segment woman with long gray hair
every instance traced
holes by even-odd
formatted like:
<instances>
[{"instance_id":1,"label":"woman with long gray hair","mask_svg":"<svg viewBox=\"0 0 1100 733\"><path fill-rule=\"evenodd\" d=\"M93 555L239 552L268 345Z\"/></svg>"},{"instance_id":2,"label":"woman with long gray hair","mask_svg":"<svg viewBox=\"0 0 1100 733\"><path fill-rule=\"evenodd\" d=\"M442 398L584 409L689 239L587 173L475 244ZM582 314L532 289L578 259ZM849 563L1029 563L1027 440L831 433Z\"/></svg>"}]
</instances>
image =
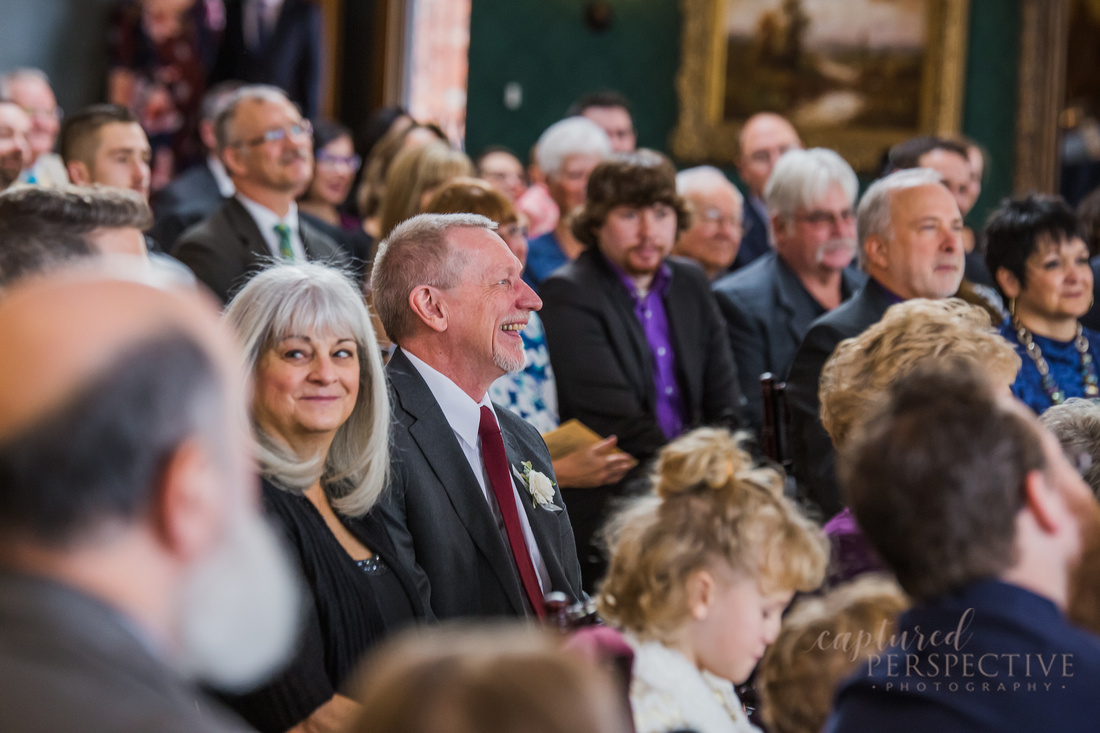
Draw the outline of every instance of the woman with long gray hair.
<instances>
[{"instance_id":1,"label":"woman with long gray hair","mask_svg":"<svg viewBox=\"0 0 1100 733\"><path fill-rule=\"evenodd\" d=\"M363 654L384 636L428 613L410 571L400 565L387 531L373 509L387 482L390 413L386 385L369 314L356 288L345 273L317 263L276 265L256 275L235 297L224 313L245 349L253 381L252 420L265 509L296 552L309 590L308 621L298 654L287 669L263 687L227 701L259 731L285 731L305 723L309 730L343 727L359 707L343 693L348 677Z\"/></svg>"}]
</instances>

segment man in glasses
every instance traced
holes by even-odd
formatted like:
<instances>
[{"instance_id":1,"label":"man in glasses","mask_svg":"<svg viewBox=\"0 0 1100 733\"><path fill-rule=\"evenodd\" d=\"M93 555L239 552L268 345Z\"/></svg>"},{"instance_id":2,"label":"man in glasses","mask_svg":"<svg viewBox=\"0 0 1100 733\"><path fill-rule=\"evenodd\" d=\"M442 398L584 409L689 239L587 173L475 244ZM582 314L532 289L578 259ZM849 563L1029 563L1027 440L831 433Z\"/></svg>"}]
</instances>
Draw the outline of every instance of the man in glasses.
<instances>
[{"instance_id":1,"label":"man in glasses","mask_svg":"<svg viewBox=\"0 0 1100 733\"><path fill-rule=\"evenodd\" d=\"M759 376L768 371L782 379L812 321L849 298L864 279L849 267L856 252L855 201L858 189L857 177L851 167L833 151L819 148L807 151L791 150L776 163L764 192L772 224L775 248L715 284L714 291L727 322L751 425L759 430L764 418Z\"/></svg>"},{"instance_id":2,"label":"man in glasses","mask_svg":"<svg viewBox=\"0 0 1100 733\"><path fill-rule=\"evenodd\" d=\"M214 129L219 153L237 192L204 221L183 233L172 254L191 268L197 277L225 303L256 270L273 261L329 260L343 262L345 258L334 241L300 218L295 200L311 179L313 168L312 127L282 90L269 86L253 85L240 88L228 99L216 117Z\"/></svg>"},{"instance_id":3,"label":"man in glasses","mask_svg":"<svg viewBox=\"0 0 1100 733\"><path fill-rule=\"evenodd\" d=\"M39 69L29 68L19 68L0 76L0 99L7 99L22 107L30 119L31 126L27 136L31 155L20 178L22 182L47 186L61 185L69 181L60 157L53 152L57 141L62 113L46 74Z\"/></svg>"},{"instance_id":4,"label":"man in glasses","mask_svg":"<svg viewBox=\"0 0 1100 733\"><path fill-rule=\"evenodd\" d=\"M742 221L743 197L737 189L720 170L711 166L701 166L682 171L676 176L677 193L689 203L692 209L691 226L678 237L671 254L695 260L702 266L711 282L724 275L730 268L738 252L743 232Z\"/></svg>"},{"instance_id":5,"label":"man in glasses","mask_svg":"<svg viewBox=\"0 0 1100 733\"><path fill-rule=\"evenodd\" d=\"M752 116L745 123L739 135L739 160L737 166L738 172L749 192L744 214L746 229L733 269L738 269L770 250L768 231L768 212L763 201L765 186L778 159L789 150L802 148L802 143L793 126L782 116L767 111Z\"/></svg>"}]
</instances>

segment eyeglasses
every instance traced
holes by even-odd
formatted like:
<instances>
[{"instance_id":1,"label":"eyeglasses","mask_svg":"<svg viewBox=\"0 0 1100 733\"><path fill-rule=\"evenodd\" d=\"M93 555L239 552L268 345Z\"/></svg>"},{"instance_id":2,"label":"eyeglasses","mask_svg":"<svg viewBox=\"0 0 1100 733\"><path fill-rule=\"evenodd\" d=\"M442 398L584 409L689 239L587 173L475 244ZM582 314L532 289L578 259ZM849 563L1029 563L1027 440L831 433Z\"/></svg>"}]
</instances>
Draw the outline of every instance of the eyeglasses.
<instances>
[{"instance_id":1,"label":"eyeglasses","mask_svg":"<svg viewBox=\"0 0 1100 733\"><path fill-rule=\"evenodd\" d=\"M318 166L335 168L336 167L343 166L354 172L358 170L362 163L362 159L359 155L355 154L347 156L339 156L319 150L314 158Z\"/></svg>"},{"instance_id":2,"label":"eyeglasses","mask_svg":"<svg viewBox=\"0 0 1100 733\"><path fill-rule=\"evenodd\" d=\"M30 107L23 107L24 112L31 118L40 119L46 119L59 120L63 118L63 112L62 108L56 106L51 109L38 109Z\"/></svg>"},{"instance_id":3,"label":"eyeglasses","mask_svg":"<svg viewBox=\"0 0 1100 733\"><path fill-rule=\"evenodd\" d=\"M739 230L743 227L740 217L723 215L717 208L706 208L698 213L698 220L704 223L715 226L726 225L735 230Z\"/></svg>"},{"instance_id":4,"label":"eyeglasses","mask_svg":"<svg viewBox=\"0 0 1100 733\"><path fill-rule=\"evenodd\" d=\"M266 131L261 135L248 140L231 143L231 147L253 147L267 143L281 142L291 137L311 137L313 132L312 124L307 120L302 120L301 122L284 128L276 128Z\"/></svg>"},{"instance_id":5,"label":"eyeglasses","mask_svg":"<svg viewBox=\"0 0 1100 733\"><path fill-rule=\"evenodd\" d=\"M818 227L826 225L834 225L838 227L849 225L855 220L855 212L851 209L846 209L840 212L836 212L821 210L814 210L807 214L794 216L796 220Z\"/></svg>"}]
</instances>

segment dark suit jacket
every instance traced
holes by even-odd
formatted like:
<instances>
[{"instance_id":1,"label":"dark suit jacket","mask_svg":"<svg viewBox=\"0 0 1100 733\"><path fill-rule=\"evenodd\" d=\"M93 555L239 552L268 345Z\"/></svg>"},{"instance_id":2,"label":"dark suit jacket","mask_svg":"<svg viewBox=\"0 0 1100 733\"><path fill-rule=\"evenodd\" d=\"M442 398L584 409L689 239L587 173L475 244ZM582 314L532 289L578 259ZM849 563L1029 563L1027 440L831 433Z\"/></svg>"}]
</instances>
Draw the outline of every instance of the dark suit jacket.
<instances>
[{"instance_id":1,"label":"dark suit jacket","mask_svg":"<svg viewBox=\"0 0 1100 733\"><path fill-rule=\"evenodd\" d=\"M743 219L745 230L735 259L730 269L735 271L747 265L768 252L772 250L768 235L768 221L762 217L748 196L745 198L743 209Z\"/></svg>"},{"instance_id":2,"label":"dark suit jacket","mask_svg":"<svg viewBox=\"0 0 1100 733\"><path fill-rule=\"evenodd\" d=\"M173 255L191 269L199 280L209 287L224 302L228 302L236 291L254 274L272 261L271 252L252 217L240 202L234 198L226 200L220 208L206 220L186 231L177 243ZM300 234L308 259L343 264L347 261L346 255L332 240L314 228L306 220L300 220Z\"/></svg>"},{"instance_id":3,"label":"dark suit jacket","mask_svg":"<svg viewBox=\"0 0 1100 733\"><path fill-rule=\"evenodd\" d=\"M308 0L285 0L275 27L265 47L257 55L248 48L244 33L243 12L244 0L228 0L225 5L226 23L221 47L211 75L211 83L234 79L250 83L270 84L282 88L301 109L303 116L315 120L319 107L319 85L321 50L321 17L318 5Z\"/></svg>"},{"instance_id":4,"label":"dark suit jacket","mask_svg":"<svg viewBox=\"0 0 1100 733\"><path fill-rule=\"evenodd\" d=\"M383 518L395 547L406 567L414 567L422 597L429 597L431 608L437 618L465 617L522 616L529 613L529 605L507 541L495 522L492 512L452 430L430 389L401 349L396 350L386 369L392 393L394 432L391 459L392 480L382 502ZM571 524L559 491L553 501L564 510L557 513L522 502L554 589L576 600L582 597L580 574ZM503 407L495 408L510 465L517 468L523 461L531 461L533 469L554 477L550 456L538 431ZM521 496L527 489L520 485Z\"/></svg>"},{"instance_id":5,"label":"dark suit jacket","mask_svg":"<svg viewBox=\"0 0 1100 733\"><path fill-rule=\"evenodd\" d=\"M738 368L741 390L747 401L746 415L750 424L759 431L763 421L763 406L759 379L763 373L770 372L778 379L785 377L797 350L812 322L826 311L806 289L792 269L772 250L757 259L743 269L722 278L713 285L715 296L727 324L735 362ZM847 300L867 280L863 274L853 269L846 269L842 274L841 295Z\"/></svg>"},{"instance_id":6,"label":"dark suit jacket","mask_svg":"<svg viewBox=\"0 0 1100 733\"><path fill-rule=\"evenodd\" d=\"M576 418L601 435L617 435L619 447L639 459L640 466L616 485L566 491L573 518L586 589L593 589L605 568L603 553L595 541L613 495L631 492L645 476L645 463L668 441L655 416L657 399L652 356L643 328L635 315L633 299L599 251L589 250L557 271L539 288L544 304L541 314L558 392L561 420ZM676 357L678 381L688 413L685 428L703 425L740 426L743 402L726 330L703 271L692 261L668 258L672 278L664 303L669 321L671 340Z\"/></svg>"},{"instance_id":7,"label":"dark suit jacket","mask_svg":"<svg viewBox=\"0 0 1100 733\"><path fill-rule=\"evenodd\" d=\"M547 343L558 391L561 420L577 418L601 435L617 434L619 446L642 461L651 457L668 441L657 422L652 358L642 325L635 316L632 298L602 255L590 249L546 280L539 291L544 304L540 315L545 327ZM703 271L694 262L668 257L672 278L665 302L678 370L678 379L688 412L687 427L739 424L743 405L726 330Z\"/></svg>"},{"instance_id":8,"label":"dark suit jacket","mask_svg":"<svg viewBox=\"0 0 1100 733\"><path fill-rule=\"evenodd\" d=\"M862 290L845 303L813 322L794 358L787 379L786 395L790 418L788 434L795 477L805 495L821 509L825 519L835 515L843 506L835 473L835 449L820 420L819 381L824 364L841 341L858 335L880 319L894 301L891 295L874 280L869 280Z\"/></svg>"},{"instance_id":9,"label":"dark suit jacket","mask_svg":"<svg viewBox=\"0 0 1100 733\"><path fill-rule=\"evenodd\" d=\"M163 732L168 733L243 733L249 728L200 696L150 651L152 647L136 635L132 622L107 605L72 588L41 578L0 572L0 706L0 730L63 733L76 730L127 733Z\"/></svg>"},{"instance_id":10,"label":"dark suit jacket","mask_svg":"<svg viewBox=\"0 0 1100 733\"><path fill-rule=\"evenodd\" d=\"M155 224L149 232L167 252L171 252L181 233L213 214L225 201L209 166L204 161L183 173L156 195L154 210Z\"/></svg>"}]
</instances>

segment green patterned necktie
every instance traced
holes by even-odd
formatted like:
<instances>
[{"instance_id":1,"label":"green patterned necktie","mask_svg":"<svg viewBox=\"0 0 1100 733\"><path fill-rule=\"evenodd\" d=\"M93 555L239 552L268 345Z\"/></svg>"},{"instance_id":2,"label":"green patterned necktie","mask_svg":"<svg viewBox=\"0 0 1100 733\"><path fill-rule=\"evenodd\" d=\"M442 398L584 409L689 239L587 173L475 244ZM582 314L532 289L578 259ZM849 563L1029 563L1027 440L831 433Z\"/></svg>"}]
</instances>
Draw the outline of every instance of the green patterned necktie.
<instances>
[{"instance_id":1,"label":"green patterned necktie","mask_svg":"<svg viewBox=\"0 0 1100 733\"><path fill-rule=\"evenodd\" d=\"M279 248L280 256L285 260L292 261L296 258L291 244L290 229L286 224L280 223L273 227L279 239Z\"/></svg>"}]
</instances>

